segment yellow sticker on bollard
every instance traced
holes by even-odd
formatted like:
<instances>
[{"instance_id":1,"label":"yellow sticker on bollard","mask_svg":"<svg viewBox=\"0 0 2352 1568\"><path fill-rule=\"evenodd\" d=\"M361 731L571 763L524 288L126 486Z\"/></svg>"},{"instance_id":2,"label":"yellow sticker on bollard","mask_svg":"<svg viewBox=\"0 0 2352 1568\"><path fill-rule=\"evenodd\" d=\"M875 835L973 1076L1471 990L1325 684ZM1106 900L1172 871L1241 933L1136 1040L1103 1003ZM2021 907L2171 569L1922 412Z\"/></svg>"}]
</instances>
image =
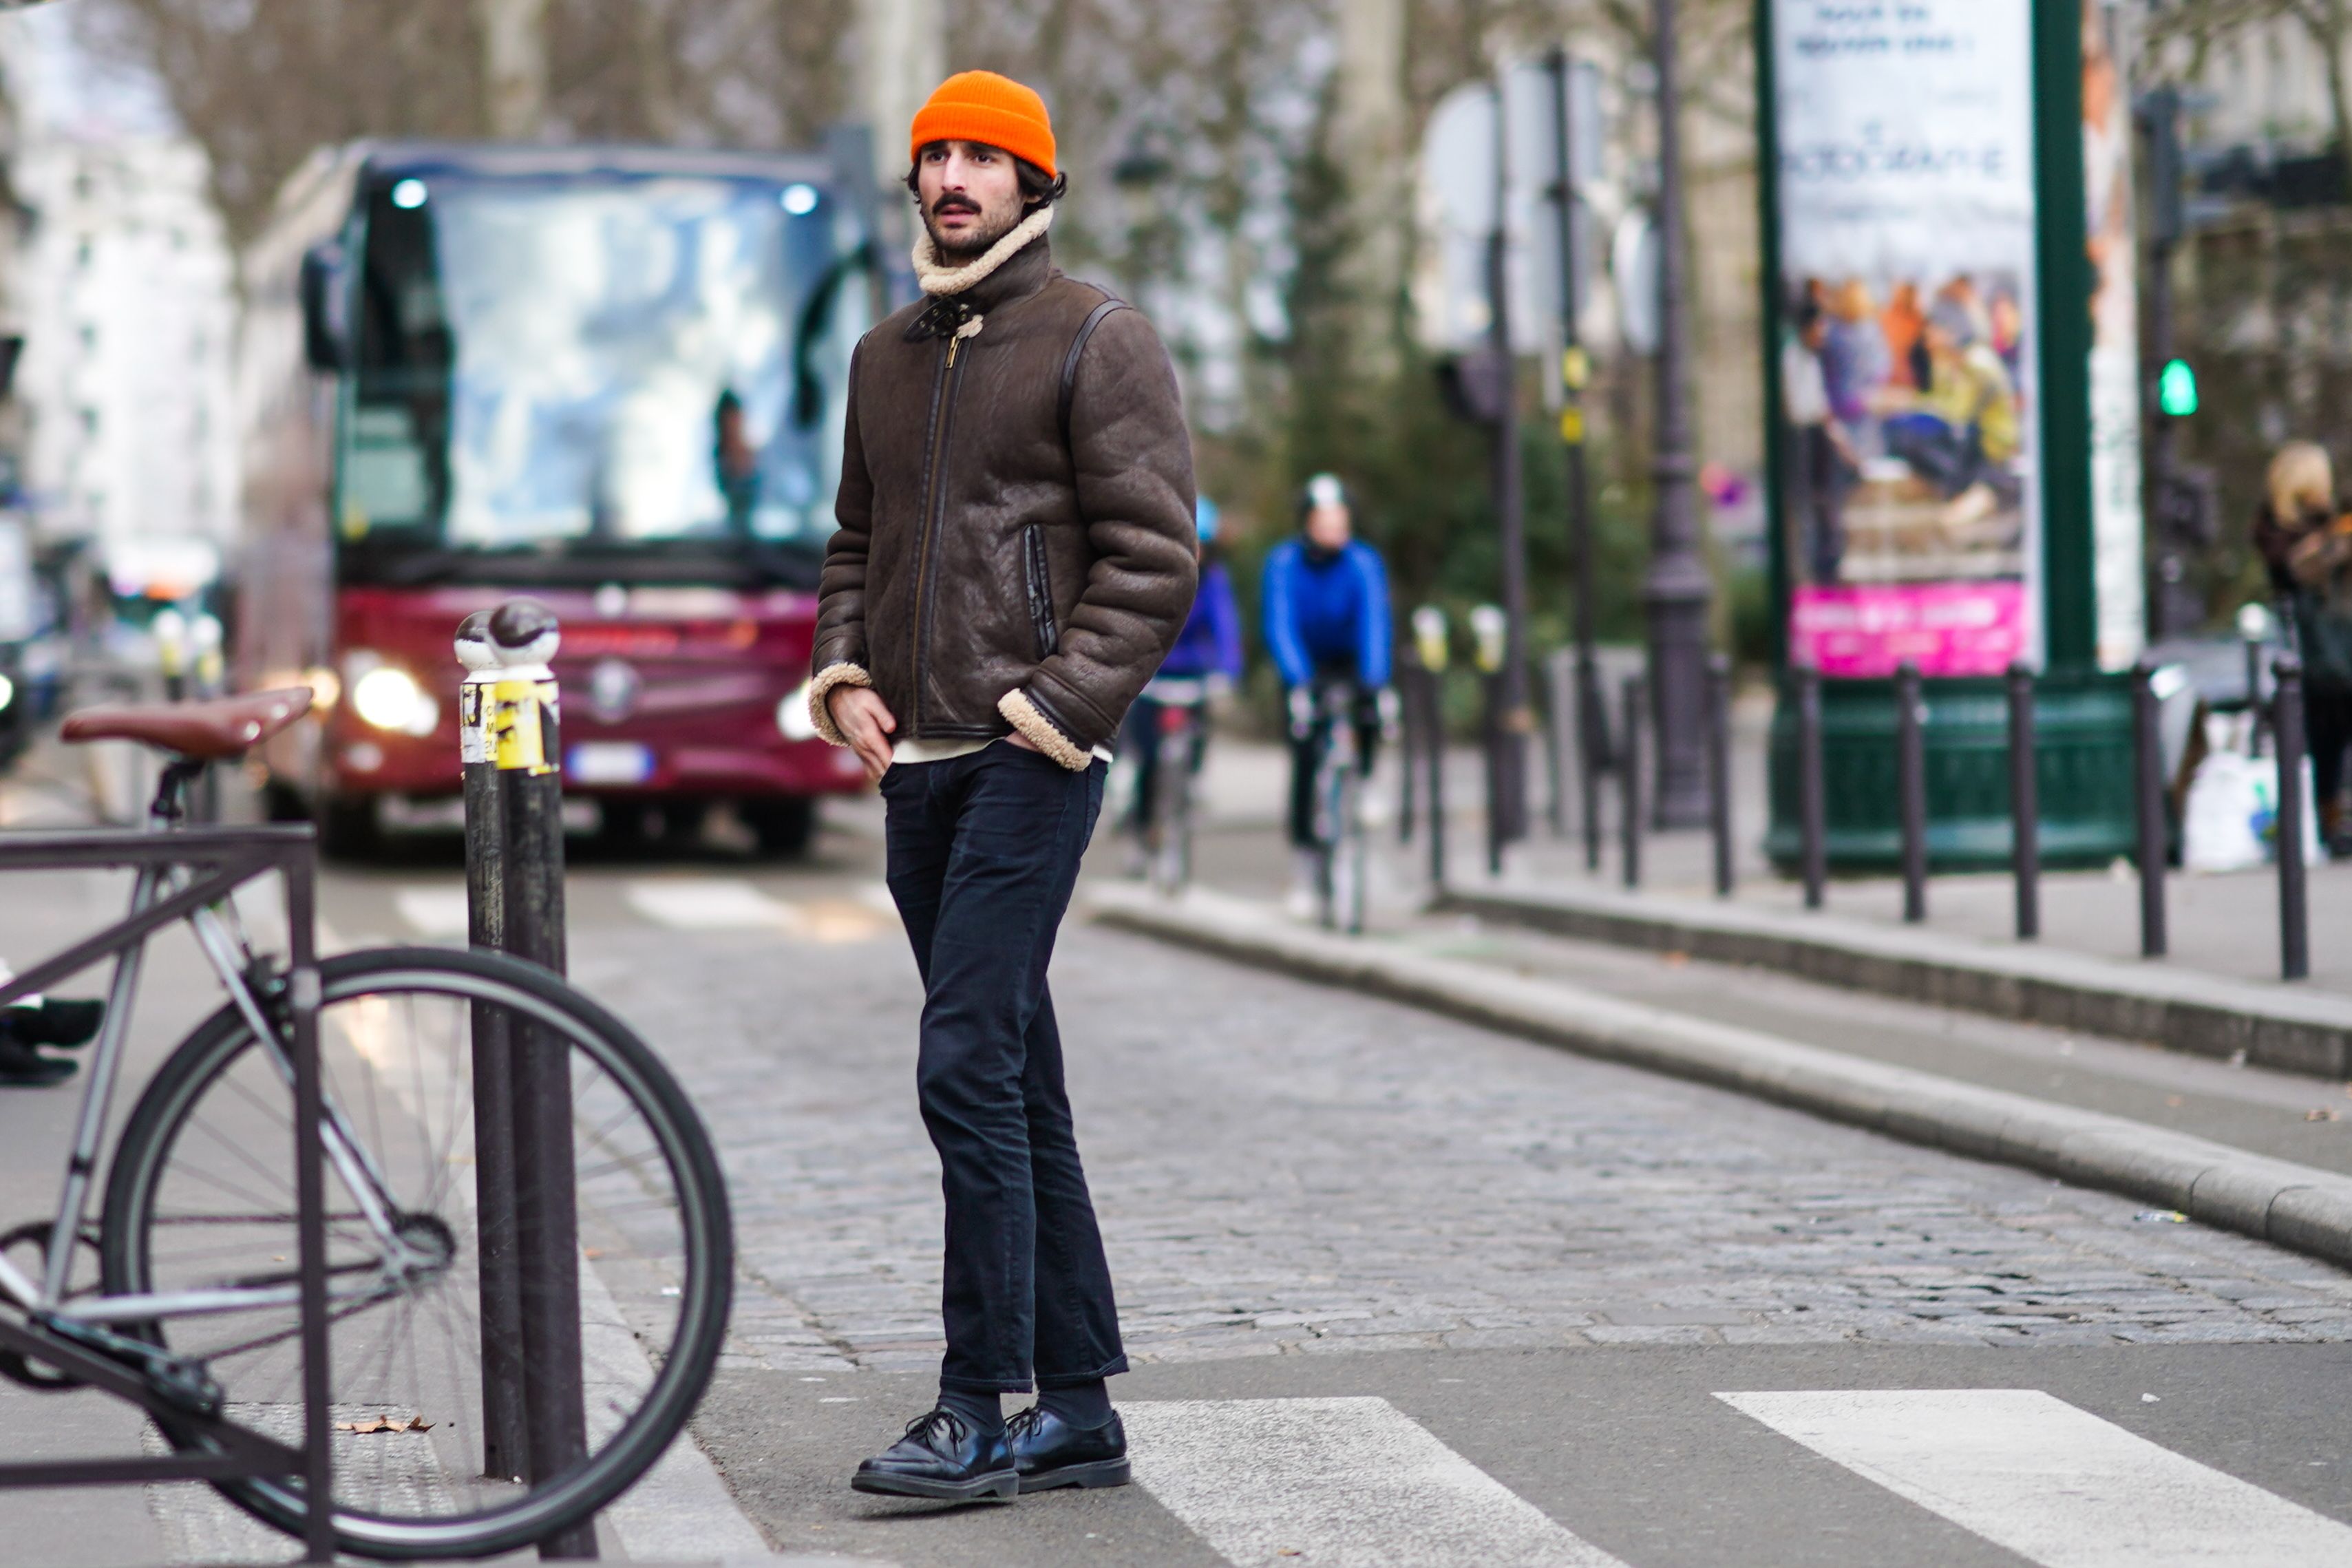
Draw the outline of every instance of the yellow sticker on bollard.
<instances>
[{"instance_id":1,"label":"yellow sticker on bollard","mask_svg":"<svg viewBox=\"0 0 2352 1568\"><path fill-rule=\"evenodd\" d=\"M513 679L497 681L490 686L486 737L488 759L499 771L522 771L543 775L557 771L548 755L542 709L551 717L558 698L554 681Z\"/></svg>"}]
</instances>

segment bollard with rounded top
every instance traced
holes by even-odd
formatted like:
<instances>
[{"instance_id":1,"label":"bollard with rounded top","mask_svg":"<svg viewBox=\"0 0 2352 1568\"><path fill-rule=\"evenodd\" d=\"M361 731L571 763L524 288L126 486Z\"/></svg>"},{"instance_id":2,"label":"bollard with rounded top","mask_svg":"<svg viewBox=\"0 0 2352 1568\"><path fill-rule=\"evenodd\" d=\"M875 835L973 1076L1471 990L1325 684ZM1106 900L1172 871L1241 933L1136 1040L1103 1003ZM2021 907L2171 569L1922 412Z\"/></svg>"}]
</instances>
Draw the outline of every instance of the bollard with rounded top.
<instances>
[{"instance_id":1,"label":"bollard with rounded top","mask_svg":"<svg viewBox=\"0 0 2352 1568\"><path fill-rule=\"evenodd\" d=\"M1444 783L1445 742L1443 697L1444 677L1451 659L1450 626L1443 608L1426 604L1415 609L1410 620L1421 668L1415 689L1421 712L1419 727L1424 742L1426 773L1426 813L1429 823L1429 873L1432 889L1443 889L1446 876L1446 816Z\"/></svg>"},{"instance_id":2,"label":"bollard with rounded top","mask_svg":"<svg viewBox=\"0 0 2352 1568\"><path fill-rule=\"evenodd\" d=\"M566 963L560 698L551 664L562 643L558 621L547 605L519 598L459 628L458 657L469 664L488 655L467 681L470 717L480 728L472 750L490 781L484 816L495 821L494 868L480 873L488 902L494 904L500 950L562 973ZM584 1459L587 1448L578 1280L578 1237L571 1080L566 1049L527 1019L506 1023L513 1179L513 1226L520 1338L525 1474L537 1483L551 1480ZM541 1542L541 1557L570 1559L595 1556L593 1525L583 1522Z\"/></svg>"},{"instance_id":3,"label":"bollard with rounded top","mask_svg":"<svg viewBox=\"0 0 2352 1568\"><path fill-rule=\"evenodd\" d=\"M189 645L189 623L183 613L174 608L167 607L156 612L150 627L155 647L159 672L163 679L165 700L175 703L186 699Z\"/></svg>"},{"instance_id":4,"label":"bollard with rounded top","mask_svg":"<svg viewBox=\"0 0 2352 1568\"><path fill-rule=\"evenodd\" d=\"M1647 700L1647 682L1639 674L1626 677L1622 689L1622 727L1619 755L1622 790L1621 828L1622 880L1628 889L1639 889L1642 878L1643 742L1643 721Z\"/></svg>"},{"instance_id":5,"label":"bollard with rounded top","mask_svg":"<svg viewBox=\"0 0 2352 1568\"><path fill-rule=\"evenodd\" d=\"M509 1013L479 1003L472 1007L472 1077L477 1110L474 1131L478 1221L478 1315L480 1337L485 1475L519 1480L530 1471L522 1348L524 1341L516 1228L514 1079ZM461 621L455 637L455 655L465 670L459 691L459 735L465 811L465 849L470 945L488 951L504 951L502 823L503 802L498 772L489 760L488 712L493 689L505 673L488 636L489 611L477 611Z\"/></svg>"},{"instance_id":6,"label":"bollard with rounded top","mask_svg":"<svg viewBox=\"0 0 2352 1568\"><path fill-rule=\"evenodd\" d=\"M2165 880L2168 850L2168 823L2160 737L2160 702L2155 689L2156 664L2145 658L2134 668L2133 679L2135 777L2143 957L2164 957L2168 950Z\"/></svg>"},{"instance_id":7,"label":"bollard with rounded top","mask_svg":"<svg viewBox=\"0 0 2352 1568\"><path fill-rule=\"evenodd\" d=\"M1826 799L1822 677L1818 669L1801 664L1795 672L1798 688L1798 782L1801 871L1806 909L1818 910L1824 906L1827 873Z\"/></svg>"},{"instance_id":8,"label":"bollard with rounded top","mask_svg":"<svg viewBox=\"0 0 2352 1568\"><path fill-rule=\"evenodd\" d=\"M2020 941L2038 940L2040 931L2039 882L2040 870L2037 721L2033 668L2021 659L2011 665L2008 677L2011 803L2012 824L2012 867L2015 888L2015 931Z\"/></svg>"},{"instance_id":9,"label":"bollard with rounded top","mask_svg":"<svg viewBox=\"0 0 2352 1568\"><path fill-rule=\"evenodd\" d=\"M1709 772L1709 818L1712 839L1715 891L1719 898L1730 898L1735 891L1734 826L1731 770L1730 716L1733 678L1732 663L1727 655L1717 653L1709 660L1707 695L1707 764Z\"/></svg>"},{"instance_id":10,"label":"bollard with rounded top","mask_svg":"<svg viewBox=\"0 0 2352 1568\"><path fill-rule=\"evenodd\" d=\"M1926 777L1924 736L1926 709L1919 667L1906 660L1896 671L1896 773L1901 836L1901 867L1904 884L1904 921L1917 924L1927 920L1927 876Z\"/></svg>"},{"instance_id":11,"label":"bollard with rounded top","mask_svg":"<svg viewBox=\"0 0 2352 1568\"><path fill-rule=\"evenodd\" d=\"M2303 668L2294 656L2283 656L2273 665L2275 682L2273 719L2278 774L2278 803L2275 819L2276 855L2280 897L2283 979L2292 982L2306 979L2309 973L2307 872L2304 856L2305 819L2311 804L2305 799L2303 783L2307 745Z\"/></svg>"}]
</instances>

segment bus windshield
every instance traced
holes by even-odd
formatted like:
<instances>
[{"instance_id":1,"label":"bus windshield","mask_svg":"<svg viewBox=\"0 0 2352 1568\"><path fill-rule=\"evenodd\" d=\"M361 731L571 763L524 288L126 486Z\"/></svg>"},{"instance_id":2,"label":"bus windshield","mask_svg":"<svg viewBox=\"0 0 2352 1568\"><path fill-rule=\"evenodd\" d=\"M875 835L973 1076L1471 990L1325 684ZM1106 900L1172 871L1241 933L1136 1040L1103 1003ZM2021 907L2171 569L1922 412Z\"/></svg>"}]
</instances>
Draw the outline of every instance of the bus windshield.
<instances>
[{"instance_id":1,"label":"bus windshield","mask_svg":"<svg viewBox=\"0 0 2352 1568\"><path fill-rule=\"evenodd\" d=\"M867 311L855 223L815 185L709 176L498 176L438 174L381 180L368 194L357 353L339 441L338 517L346 556L660 553L701 541L813 544L829 531L849 353Z\"/></svg>"}]
</instances>

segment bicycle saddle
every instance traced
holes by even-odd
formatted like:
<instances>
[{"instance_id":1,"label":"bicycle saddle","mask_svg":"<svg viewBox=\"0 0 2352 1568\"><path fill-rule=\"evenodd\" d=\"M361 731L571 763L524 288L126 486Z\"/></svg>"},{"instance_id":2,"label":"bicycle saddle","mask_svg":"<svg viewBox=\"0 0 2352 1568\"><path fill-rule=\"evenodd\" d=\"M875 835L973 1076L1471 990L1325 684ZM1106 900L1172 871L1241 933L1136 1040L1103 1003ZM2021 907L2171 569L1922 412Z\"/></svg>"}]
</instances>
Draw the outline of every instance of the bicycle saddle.
<instances>
[{"instance_id":1,"label":"bicycle saddle","mask_svg":"<svg viewBox=\"0 0 2352 1568\"><path fill-rule=\"evenodd\" d=\"M312 690L304 686L196 702L106 705L76 711L64 721L60 733L70 743L121 739L145 743L195 761L218 761L236 757L280 732L307 713L312 704Z\"/></svg>"}]
</instances>

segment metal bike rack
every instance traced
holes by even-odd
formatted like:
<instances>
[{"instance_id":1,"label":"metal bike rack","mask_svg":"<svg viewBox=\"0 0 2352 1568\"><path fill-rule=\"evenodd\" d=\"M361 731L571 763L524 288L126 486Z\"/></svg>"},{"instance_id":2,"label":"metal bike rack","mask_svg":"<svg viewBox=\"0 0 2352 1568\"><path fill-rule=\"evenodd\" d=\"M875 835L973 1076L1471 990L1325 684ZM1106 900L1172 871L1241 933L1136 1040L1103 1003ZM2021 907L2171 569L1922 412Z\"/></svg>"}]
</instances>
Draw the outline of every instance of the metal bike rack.
<instances>
[{"instance_id":1,"label":"metal bike rack","mask_svg":"<svg viewBox=\"0 0 2352 1568\"><path fill-rule=\"evenodd\" d=\"M329 1563L334 1557L329 1373L322 1089L318 1035L320 981L315 947L316 840L308 826L226 828L190 827L166 834L131 829L0 833L0 874L11 870L191 868L199 873L188 886L0 984L0 1007L39 992L231 893L237 887L275 871L284 879L290 927L288 984L295 1104L298 1247L305 1436L296 1448L220 1422L208 1433L226 1452L132 1458L92 1458L0 1465L0 1489L301 1478L312 1504L306 1512L306 1560ZM110 1356L32 1325L0 1318L0 1346L180 1425L201 1419L135 1369ZM77 1159L76 1174L95 1174Z\"/></svg>"}]
</instances>

